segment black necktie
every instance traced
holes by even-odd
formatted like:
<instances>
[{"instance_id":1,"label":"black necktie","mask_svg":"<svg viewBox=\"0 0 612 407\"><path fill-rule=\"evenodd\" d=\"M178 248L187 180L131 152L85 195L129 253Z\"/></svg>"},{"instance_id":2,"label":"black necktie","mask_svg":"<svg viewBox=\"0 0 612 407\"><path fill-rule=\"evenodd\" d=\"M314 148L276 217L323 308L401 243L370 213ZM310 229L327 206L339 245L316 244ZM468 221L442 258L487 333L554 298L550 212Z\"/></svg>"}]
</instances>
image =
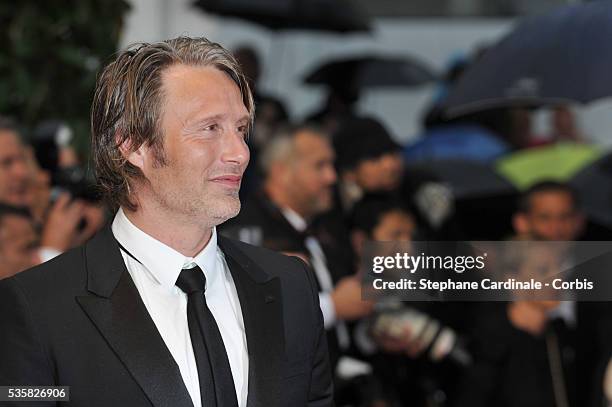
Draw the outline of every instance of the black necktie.
<instances>
[{"instance_id":1,"label":"black necktie","mask_svg":"<svg viewBox=\"0 0 612 407\"><path fill-rule=\"evenodd\" d=\"M187 313L189 330L198 370L202 407L237 407L238 405L233 378L226 350L219 330L213 315L207 305L204 294L206 286L206 277L200 268L196 267L182 270L175 284L188 295Z\"/></svg>"}]
</instances>

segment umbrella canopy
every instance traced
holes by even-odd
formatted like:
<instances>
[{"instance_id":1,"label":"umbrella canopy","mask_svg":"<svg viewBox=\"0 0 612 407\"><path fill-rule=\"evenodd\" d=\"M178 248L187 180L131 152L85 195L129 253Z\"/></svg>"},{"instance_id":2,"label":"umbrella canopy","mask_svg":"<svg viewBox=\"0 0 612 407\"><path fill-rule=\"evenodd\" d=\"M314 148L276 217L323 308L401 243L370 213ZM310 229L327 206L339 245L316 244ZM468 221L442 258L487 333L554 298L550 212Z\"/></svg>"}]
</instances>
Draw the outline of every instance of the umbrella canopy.
<instances>
[{"instance_id":1,"label":"umbrella canopy","mask_svg":"<svg viewBox=\"0 0 612 407\"><path fill-rule=\"evenodd\" d=\"M520 190L524 190L537 183L543 181L552 180L562 182L568 181L580 170L600 158L602 153L599 147L591 145L572 143L559 143L552 145L522 150L509 156L502 158L496 162L496 167L499 173L507 179Z\"/></svg>"},{"instance_id":2,"label":"umbrella canopy","mask_svg":"<svg viewBox=\"0 0 612 407\"><path fill-rule=\"evenodd\" d=\"M516 189L512 184L496 173L493 167L476 161L464 160L432 160L408 165L406 169L406 174L415 173L427 173L449 186L455 198L459 200L504 195L508 195L516 193Z\"/></svg>"},{"instance_id":3,"label":"umbrella canopy","mask_svg":"<svg viewBox=\"0 0 612 407\"><path fill-rule=\"evenodd\" d=\"M431 160L408 165L405 174L404 197L415 196L410 199L420 211L422 216L427 218L438 211L440 206L439 202L444 200L444 194L437 188L432 188L432 184L442 184L447 186L452 194L452 219L440 236L443 240L450 239L469 240L495 240L505 238L512 230L511 218L518 193L514 186L496 173L492 166L476 161L475 160ZM419 195L428 191L429 199L420 203Z\"/></svg>"},{"instance_id":4,"label":"umbrella canopy","mask_svg":"<svg viewBox=\"0 0 612 407\"><path fill-rule=\"evenodd\" d=\"M600 224L608 227L612 227L612 153L609 153L585 168L574 176L570 183L577 193L583 210L590 219Z\"/></svg>"},{"instance_id":5,"label":"umbrella canopy","mask_svg":"<svg viewBox=\"0 0 612 407\"><path fill-rule=\"evenodd\" d=\"M357 89L371 87L400 86L416 86L434 81L437 77L430 68L423 62L415 58L406 56L404 57L364 55L338 59L327 62L308 73L303 81L308 84L321 84L331 86L348 83Z\"/></svg>"},{"instance_id":6,"label":"umbrella canopy","mask_svg":"<svg viewBox=\"0 0 612 407\"><path fill-rule=\"evenodd\" d=\"M451 91L444 105L446 116L452 117L496 107L519 106L540 106L574 101L584 103L612 95L612 83L609 79L612 62L612 49L609 44L612 37L612 1L595 1L584 4L563 7L550 14L528 18L521 23L508 35L488 50L468 68Z\"/></svg>"},{"instance_id":7,"label":"umbrella canopy","mask_svg":"<svg viewBox=\"0 0 612 407\"><path fill-rule=\"evenodd\" d=\"M489 163L510 151L510 146L498 137L480 126L465 124L453 124L436 126L429 129L415 142L406 146L403 151L403 156L407 162L447 159L461 159Z\"/></svg>"},{"instance_id":8,"label":"umbrella canopy","mask_svg":"<svg viewBox=\"0 0 612 407\"><path fill-rule=\"evenodd\" d=\"M193 4L207 12L227 17L239 18L265 27L274 30L307 30L328 31L341 33L365 31L370 31L370 20L362 10L358 8L355 3L347 0L198 0Z\"/></svg>"}]
</instances>

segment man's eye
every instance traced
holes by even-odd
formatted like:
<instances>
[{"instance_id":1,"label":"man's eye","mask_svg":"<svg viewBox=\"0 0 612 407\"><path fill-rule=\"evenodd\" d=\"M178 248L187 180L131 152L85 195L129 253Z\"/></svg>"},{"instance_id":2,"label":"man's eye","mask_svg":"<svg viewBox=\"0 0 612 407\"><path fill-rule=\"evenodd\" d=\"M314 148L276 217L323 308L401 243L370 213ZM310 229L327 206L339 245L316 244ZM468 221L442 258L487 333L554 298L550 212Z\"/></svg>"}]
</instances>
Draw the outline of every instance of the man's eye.
<instances>
[{"instance_id":1,"label":"man's eye","mask_svg":"<svg viewBox=\"0 0 612 407\"><path fill-rule=\"evenodd\" d=\"M248 139L248 126L244 125L246 126L240 126L237 128L238 132L242 134L245 139Z\"/></svg>"},{"instance_id":2,"label":"man's eye","mask_svg":"<svg viewBox=\"0 0 612 407\"><path fill-rule=\"evenodd\" d=\"M216 124L213 124L209 125L205 127L204 126L204 130L209 131L213 131L217 130L219 126Z\"/></svg>"}]
</instances>

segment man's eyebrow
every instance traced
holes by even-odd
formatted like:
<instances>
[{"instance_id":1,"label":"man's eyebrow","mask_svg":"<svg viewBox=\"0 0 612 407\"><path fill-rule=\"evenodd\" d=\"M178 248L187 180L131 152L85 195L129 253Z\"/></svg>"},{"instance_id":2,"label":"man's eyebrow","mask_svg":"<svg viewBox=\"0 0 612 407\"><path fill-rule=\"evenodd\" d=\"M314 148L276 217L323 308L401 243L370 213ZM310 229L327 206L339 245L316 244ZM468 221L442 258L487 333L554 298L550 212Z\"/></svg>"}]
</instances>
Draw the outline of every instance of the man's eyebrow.
<instances>
[{"instance_id":1,"label":"man's eyebrow","mask_svg":"<svg viewBox=\"0 0 612 407\"><path fill-rule=\"evenodd\" d=\"M195 125L199 125L204 124L211 121L219 120L225 118L225 114L217 114L215 115L207 116L195 119L192 124Z\"/></svg>"},{"instance_id":2,"label":"man's eyebrow","mask_svg":"<svg viewBox=\"0 0 612 407\"><path fill-rule=\"evenodd\" d=\"M242 125L242 123L247 124L250 120L250 116L246 115L242 117L237 121L237 123L241 123Z\"/></svg>"},{"instance_id":3,"label":"man's eyebrow","mask_svg":"<svg viewBox=\"0 0 612 407\"><path fill-rule=\"evenodd\" d=\"M200 118L199 118L193 121L193 125L201 125L210 122L210 121L221 120L225 119L228 116L225 114L217 114ZM248 123L250 120L250 116L246 115L237 120L236 123Z\"/></svg>"}]
</instances>

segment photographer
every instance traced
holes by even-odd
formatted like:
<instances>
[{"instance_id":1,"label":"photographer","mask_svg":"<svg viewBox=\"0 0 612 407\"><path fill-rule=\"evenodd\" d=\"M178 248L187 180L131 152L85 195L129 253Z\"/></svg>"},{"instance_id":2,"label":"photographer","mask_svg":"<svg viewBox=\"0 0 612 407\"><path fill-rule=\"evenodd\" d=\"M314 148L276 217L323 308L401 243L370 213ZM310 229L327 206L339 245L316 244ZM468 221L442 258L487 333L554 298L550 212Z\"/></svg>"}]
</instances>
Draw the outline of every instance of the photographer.
<instances>
[{"instance_id":1,"label":"photographer","mask_svg":"<svg viewBox=\"0 0 612 407\"><path fill-rule=\"evenodd\" d=\"M11 206L27 208L32 215L40 234L40 246L39 255L42 262L50 259L64 251L87 240L103 223L103 210L96 204L88 203L81 199L73 199L69 192L59 192L53 201L49 174L39 167L34 155L27 147L22 144L17 126L9 119L0 117L0 202Z\"/></svg>"}]
</instances>

